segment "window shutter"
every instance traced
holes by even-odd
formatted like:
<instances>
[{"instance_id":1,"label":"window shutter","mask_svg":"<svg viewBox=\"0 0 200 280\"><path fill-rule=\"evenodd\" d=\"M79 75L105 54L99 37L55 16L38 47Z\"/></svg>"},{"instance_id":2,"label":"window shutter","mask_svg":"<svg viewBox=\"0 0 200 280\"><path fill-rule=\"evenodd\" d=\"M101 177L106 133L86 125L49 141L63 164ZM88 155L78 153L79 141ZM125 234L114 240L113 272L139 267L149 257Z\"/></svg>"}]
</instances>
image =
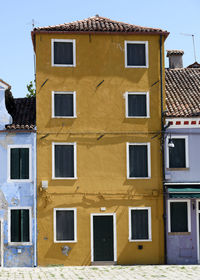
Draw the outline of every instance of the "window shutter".
<instances>
[{"instance_id":1,"label":"window shutter","mask_svg":"<svg viewBox=\"0 0 200 280\"><path fill-rule=\"evenodd\" d=\"M10 165L11 172L10 172L11 174L10 175L11 179L19 179L20 177L20 149L18 148L11 148L10 154L11 152L11 159L10 157L11 163L11 167Z\"/></svg>"},{"instance_id":2,"label":"window shutter","mask_svg":"<svg viewBox=\"0 0 200 280\"><path fill-rule=\"evenodd\" d=\"M73 43L71 42L54 42L54 64L58 64L73 65Z\"/></svg>"},{"instance_id":3,"label":"window shutter","mask_svg":"<svg viewBox=\"0 0 200 280\"><path fill-rule=\"evenodd\" d=\"M74 111L73 98L73 94L54 94L54 103L55 109L54 107L55 112L55 116L74 116Z\"/></svg>"},{"instance_id":4,"label":"window shutter","mask_svg":"<svg viewBox=\"0 0 200 280\"><path fill-rule=\"evenodd\" d=\"M129 148L129 167L130 171L129 176L132 177L148 177L148 160L147 149L147 145L130 145Z\"/></svg>"},{"instance_id":5,"label":"window shutter","mask_svg":"<svg viewBox=\"0 0 200 280\"><path fill-rule=\"evenodd\" d=\"M56 239L57 241L72 240L73 242L74 238L74 211L72 210L56 210Z\"/></svg>"},{"instance_id":6,"label":"window shutter","mask_svg":"<svg viewBox=\"0 0 200 280\"><path fill-rule=\"evenodd\" d=\"M138 240L149 239L148 228L148 210L131 210L131 228L132 232L131 239L134 240Z\"/></svg>"},{"instance_id":7,"label":"window shutter","mask_svg":"<svg viewBox=\"0 0 200 280\"><path fill-rule=\"evenodd\" d=\"M72 145L55 145L55 177L74 177L74 146Z\"/></svg>"},{"instance_id":8,"label":"window shutter","mask_svg":"<svg viewBox=\"0 0 200 280\"><path fill-rule=\"evenodd\" d=\"M130 66L146 66L145 48L145 44L135 44L127 43L127 65Z\"/></svg>"},{"instance_id":9,"label":"window shutter","mask_svg":"<svg viewBox=\"0 0 200 280\"><path fill-rule=\"evenodd\" d=\"M21 240L21 229L20 225L21 223L21 219L20 210L11 210L11 242L20 242Z\"/></svg>"},{"instance_id":10,"label":"window shutter","mask_svg":"<svg viewBox=\"0 0 200 280\"><path fill-rule=\"evenodd\" d=\"M188 232L188 221L187 206L187 202L170 202L170 210L171 228L171 232Z\"/></svg>"},{"instance_id":11,"label":"window shutter","mask_svg":"<svg viewBox=\"0 0 200 280\"><path fill-rule=\"evenodd\" d=\"M22 209L21 212L21 242L30 242L29 237L29 210L27 209Z\"/></svg>"},{"instance_id":12,"label":"window shutter","mask_svg":"<svg viewBox=\"0 0 200 280\"><path fill-rule=\"evenodd\" d=\"M146 95L142 94L129 94L128 97L128 116L147 116L146 103Z\"/></svg>"},{"instance_id":13,"label":"window shutter","mask_svg":"<svg viewBox=\"0 0 200 280\"><path fill-rule=\"evenodd\" d=\"M29 149L27 148L21 148L20 151L20 178L18 179L29 179Z\"/></svg>"},{"instance_id":14,"label":"window shutter","mask_svg":"<svg viewBox=\"0 0 200 280\"><path fill-rule=\"evenodd\" d=\"M175 139L173 138L172 140L174 144L174 146L173 148L169 148L169 167L172 168L185 168L186 166L186 162L185 139Z\"/></svg>"}]
</instances>

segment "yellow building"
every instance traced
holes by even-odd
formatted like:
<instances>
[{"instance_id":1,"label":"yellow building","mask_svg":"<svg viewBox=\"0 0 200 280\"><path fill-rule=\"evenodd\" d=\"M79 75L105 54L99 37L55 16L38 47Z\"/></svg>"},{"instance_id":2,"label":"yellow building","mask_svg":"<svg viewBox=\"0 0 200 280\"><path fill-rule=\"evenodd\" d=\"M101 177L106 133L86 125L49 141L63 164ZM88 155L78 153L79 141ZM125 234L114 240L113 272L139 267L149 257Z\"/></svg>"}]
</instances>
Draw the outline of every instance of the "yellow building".
<instances>
[{"instance_id":1,"label":"yellow building","mask_svg":"<svg viewBox=\"0 0 200 280\"><path fill-rule=\"evenodd\" d=\"M162 189L162 159L160 138L161 122L161 76L163 65L164 40L169 35L166 31L127 24L98 16L62 25L34 29L32 36L36 57L37 113L37 150L38 204L38 265L89 265L93 263L140 264L160 264L164 262L163 198Z\"/></svg>"}]
</instances>

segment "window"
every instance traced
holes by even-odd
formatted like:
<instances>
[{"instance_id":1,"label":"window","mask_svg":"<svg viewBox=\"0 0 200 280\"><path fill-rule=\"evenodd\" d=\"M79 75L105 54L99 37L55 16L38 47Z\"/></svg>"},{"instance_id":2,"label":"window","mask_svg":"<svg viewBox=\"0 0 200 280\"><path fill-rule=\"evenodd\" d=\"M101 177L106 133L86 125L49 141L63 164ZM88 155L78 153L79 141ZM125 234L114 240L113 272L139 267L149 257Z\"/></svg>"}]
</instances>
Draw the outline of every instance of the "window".
<instances>
[{"instance_id":1,"label":"window","mask_svg":"<svg viewBox=\"0 0 200 280\"><path fill-rule=\"evenodd\" d=\"M76 170L76 143L52 143L52 157L53 155L52 165L53 171L52 169L53 179L74 179L77 177Z\"/></svg>"},{"instance_id":2,"label":"window","mask_svg":"<svg viewBox=\"0 0 200 280\"><path fill-rule=\"evenodd\" d=\"M127 92L126 95L126 117L129 118L138 118L149 117L149 93L147 92Z\"/></svg>"},{"instance_id":3,"label":"window","mask_svg":"<svg viewBox=\"0 0 200 280\"><path fill-rule=\"evenodd\" d=\"M151 241L151 208L149 207L141 207L137 208L129 208L129 241Z\"/></svg>"},{"instance_id":4,"label":"window","mask_svg":"<svg viewBox=\"0 0 200 280\"><path fill-rule=\"evenodd\" d=\"M62 242L77 242L77 225L76 227L77 221L77 213L76 208L54 208L54 241L55 243Z\"/></svg>"},{"instance_id":5,"label":"window","mask_svg":"<svg viewBox=\"0 0 200 280\"><path fill-rule=\"evenodd\" d=\"M75 40L59 39L53 39L51 40L52 46L52 66L71 67L75 67L76 65L76 54L75 56L76 50L76 42Z\"/></svg>"},{"instance_id":6,"label":"window","mask_svg":"<svg viewBox=\"0 0 200 280\"><path fill-rule=\"evenodd\" d=\"M148 68L148 42L146 41L143 42L139 41L125 41L125 67L128 68Z\"/></svg>"},{"instance_id":7,"label":"window","mask_svg":"<svg viewBox=\"0 0 200 280\"><path fill-rule=\"evenodd\" d=\"M22 181L26 182L31 180L31 145L19 145L21 146L15 145L9 145L8 148L8 180L11 181Z\"/></svg>"},{"instance_id":8,"label":"window","mask_svg":"<svg viewBox=\"0 0 200 280\"><path fill-rule=\"evenodd\" d=\"M150 178L151 174L150 161L150 143L127 143L127 178L130 179L135 179Z\"/></svg>"},{"instance_id":9,"label":"window","mask_svg":"<svg viewBox=\"0 0 200 280\"><path fill-rule=\"evenodd\" d=\"M168 231L171 232L190 232L191 230L190 210L190 201L188 200L169 200L168 203Z\"/></svg>"},{"instance_id":10,"label":"window","mask_svg":"<svg viewBox=\"0 0 200 280\"><path fill-rule=\"evenodd\" d=\"M167 147L167 167L170 168L187 168L189 167L188 156L188 137L186 136L173 136L175 137L171 137L174 147ZM168 146L168 144L170 137L167 137L167 140L166 142Z\"/></svg>"},{"instance_id":11,"label":"window","mask_svg":"<svg viewBox=\"0 0 200 280\"><path fill-rule=\"evenodd\" d=\"M31 244L31 208L24 208L26 207L18 208L14 208L14 207L8 209L9 213L8 217L8 229L9 227L8 234L9 234L8 238L8 242L11 243L20 243L25 245L27 244Z\"/></svg>"},{"instance_id":12,"label":"window","mask_svg":"<svg viewBox=\"0 0 200 280\"><path fill-rule=\"evenodd\" d=\"M72 118L76 117L76 93L74 92L52 92L52 117L55 118Z\"/></svg>"}]
</instances>

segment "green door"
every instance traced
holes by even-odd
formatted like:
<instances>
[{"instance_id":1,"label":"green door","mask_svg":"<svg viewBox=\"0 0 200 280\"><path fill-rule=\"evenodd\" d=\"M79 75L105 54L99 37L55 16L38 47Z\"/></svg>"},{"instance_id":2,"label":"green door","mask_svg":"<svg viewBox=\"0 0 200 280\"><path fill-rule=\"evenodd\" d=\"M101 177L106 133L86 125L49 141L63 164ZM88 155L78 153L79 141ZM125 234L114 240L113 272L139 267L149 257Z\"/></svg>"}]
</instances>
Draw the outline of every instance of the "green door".
<instances>
[{"instance_id":1,"label":"green door","mask_svg":"<svg viewBox=\"0 0 200 280\"><path fill-rule=\"evenodd\" d=\"M94 261L114 261L114 250L113 229L113 216L103 215L101 216L93 216L93 243L94 249L93 247L94 253Z\"/></svg>"}]
</instances>

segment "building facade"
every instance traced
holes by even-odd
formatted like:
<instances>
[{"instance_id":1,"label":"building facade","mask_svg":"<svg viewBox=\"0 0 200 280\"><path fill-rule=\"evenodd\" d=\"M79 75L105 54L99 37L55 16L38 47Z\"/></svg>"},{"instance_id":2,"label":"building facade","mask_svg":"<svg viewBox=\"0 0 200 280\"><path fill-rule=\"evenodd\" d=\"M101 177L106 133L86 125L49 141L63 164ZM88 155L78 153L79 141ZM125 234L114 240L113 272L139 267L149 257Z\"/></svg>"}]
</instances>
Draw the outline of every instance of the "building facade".
<instances>
[{"instance_id":1,"label":"building facade","mask_svg":"<svg viewBox=\"0 0 200 280\"><path fill-rule=\"evenodd\" d=\"M24 267L26 266L31 267L36 266L36 177L36 136L34 128L35 126L35 100L31 98L23 98L13 99L10 89L11 87L0 79L0 155L1 159L0 178L0 229L1 233L0 246L0 260L1 266L10 267Z\"/></svg>"},{"instance_id":2,"label":"building facade","mask_svg":"<svg viewBox=\"0 0 200 280\"><path fill-rule=\"evenodd\" d=\"M170 64L173 68L166 69L166 97L168 110L167 115L166 122L169 126L166 132L165 162L166 166L165 172L166 200L166 207L167 217L166 221L167 261L168 264L196 264L200 262L199 245L200 191L200 175L198 163L200 155L199 142L200 144L200 70L196 63L186 68L182 68L182 51L168 51L169 60L172 60Z\"/></svg>"},{"instance_id":3,"label":"building facade","mask_svg":"<svg viewBox=\"0 0 200 280\"><path fill-rule=\"evenodd\" d=\"M89 265L94 263L141 264L162 264L164 260L163 203L162 174L162 158L160 138L161 122L161 84L164 79L163 60L164 40L169 34L161 29L146 28L114 21L97 16L68 24L33 29L32 36L36 56L37 116L37 174L38 196L38 265ZM165 94L163 89L163 99Z\"/></svg>"}]
</instances>

